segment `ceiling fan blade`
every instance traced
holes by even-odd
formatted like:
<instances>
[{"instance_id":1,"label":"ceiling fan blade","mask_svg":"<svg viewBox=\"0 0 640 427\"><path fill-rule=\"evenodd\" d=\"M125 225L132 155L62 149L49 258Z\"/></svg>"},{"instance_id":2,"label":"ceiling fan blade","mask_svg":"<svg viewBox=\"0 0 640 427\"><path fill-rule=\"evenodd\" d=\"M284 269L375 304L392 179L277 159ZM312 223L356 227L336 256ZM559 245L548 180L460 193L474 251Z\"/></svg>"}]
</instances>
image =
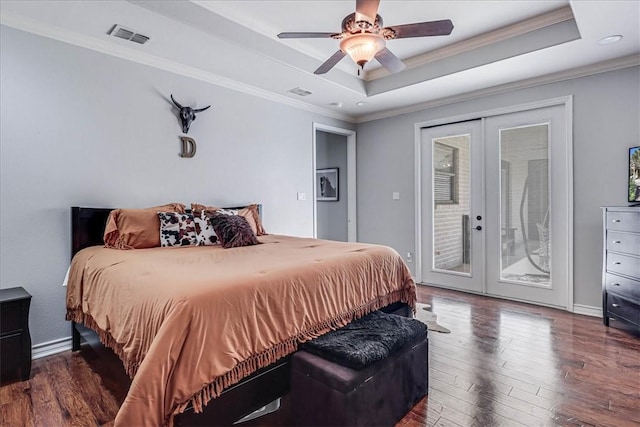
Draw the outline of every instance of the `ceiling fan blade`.
<instances>
[{"instance_id":1,"label":"ceiling fan blade","mask_svg":"<svg viewBox=\"0 0 640 427\"><path fill-rule=\"evenodd\" d=\"M334 67L346 54L343 51L339 50L335 53L317 69L313 73L317 75L324 74Z\"/></svg>"},{"instance_id":2,"label":"ceiling fan blade","mask_svg":"<svg viewBox=\"0 0 640 427\"><path fill-rule=\"evenodd\" d=\"M454 27L452 21L447 19L448 20L443 20L410 24L393 26L388 27L396 33L396 39L403 38L447 35L449 35L452 31Z\"/></svg>"},{"instance_id":3,"label":"ceiling fan blade","mask_svg":"<svg viewBox=\"0 0 640 427\"><path fill-rule=\"evenodd\" d=\"M356 0L356 21L363 20L363 18L372 24L374 23L377 15L380 0Z\"/></svg>"},{"instance_id":4,"label":"ceiling fan blade","mask_svg":"<svg viewBox=\"0 0 640 427\"><path fill-rule=\"evenodd\" d=\"M331 33L309 32L282 32L276 36L281 39L298 38L330 38L335 35L335 33Z\"/></svg>"},{"instance_id":5,"label":"ceiling fan blade","mask_svg":"<svg viewBox=\"0 0 640 427\"><path fill-rule=\"evenodd\" d=\"M375 55L375 59L385 68L392 73L396 73L401 71L406 68L405 64L396 56L389 50L385 47Z\"/></svg>"}]
</instances>

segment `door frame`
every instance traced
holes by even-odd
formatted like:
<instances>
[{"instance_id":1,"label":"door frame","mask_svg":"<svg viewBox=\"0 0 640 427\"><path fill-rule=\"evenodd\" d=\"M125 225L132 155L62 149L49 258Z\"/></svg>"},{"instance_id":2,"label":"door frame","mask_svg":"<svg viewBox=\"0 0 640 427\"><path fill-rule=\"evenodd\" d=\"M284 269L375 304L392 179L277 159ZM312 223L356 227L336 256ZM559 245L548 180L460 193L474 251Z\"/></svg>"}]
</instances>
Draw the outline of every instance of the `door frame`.
<instances>
[{"instance_id":1,"label":"door frame","mask_svg":"<svg viewBox=\"0 0 640 427\"><path fill-rule=\"evenodd\" d=\"M414 160L415 174L414 178L415 226L415 277L416 283L421 283L423 275L421 238L422 234L422 203L421 196L422 192L421 133L422 128L443 125L472 120L482 120L482 130L484 136L485 128L485 118L495 116L560 105L565 107L566 133L566 156L570 160L566 167L565 171L568 189L567 229L564 236L567 240L567 253L565 259L568 271L567 302L567 311L574 312L573 247L573 222L574 217L573 210L573 95L560 97L493 109L486 110L415 123L414 128ZM483 292L486 292L486 280L483 279Z\"/></svg>"},{"instance_id":2,"label":"door frame","mask_svg":"<svg viewBox=\"0 0 640 427\"><path fill-rule=\"evenodd\" d=\"M316 135L317 131L333 134L347 136L347 226L348 242L357 242L357 219L356 166L356 132L352 130L313 122L312 131L312 189L313 221L313 238L317 238L317 211L316 188Z\"/></svg>"}]
</instances>

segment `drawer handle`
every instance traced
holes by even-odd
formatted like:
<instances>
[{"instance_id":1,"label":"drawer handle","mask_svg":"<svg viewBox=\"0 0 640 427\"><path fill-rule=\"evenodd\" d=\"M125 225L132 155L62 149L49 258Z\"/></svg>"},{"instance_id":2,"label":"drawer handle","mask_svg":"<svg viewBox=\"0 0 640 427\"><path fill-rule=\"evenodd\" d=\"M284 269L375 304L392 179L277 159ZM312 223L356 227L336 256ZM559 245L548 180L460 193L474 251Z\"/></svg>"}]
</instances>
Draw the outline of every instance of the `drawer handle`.
<instances>
[{"instance_id":1,"label":"drawer handle","mask_svg":"<svg viewBox=\"0 0 640 427\"><path fill-rule=\"evenodd\" d=\"M617 308L621 306L618 304L613 303L612 306L615 308Z\"/></svg>"},{"instance_id":2,"label":"drawer handle","mask_svg":"<svg viewBox=\"0 0 640 427\"><path fill-rule=\"evenodd\" d=\"M620 286L620 284L618 283L612 283L612 286Z\"/></svg>"},{"instance_id":3,"label":"drawer handle","mask_svg":"<svg viewBox=\"0 0 640 427\"><path fill-rule=\"evenodd\" d=\"M620 262L615 262L612 264L616 265L620 265L622 263Z\"/></svg>"},{"instance_id":4,"label":"drawer handle","mask_svg":"<svg viewBox=\"0 0 640 427\"><path fill-rule=\"evenodd\" d=\"M614 223L619 223L622 221L619 219L615 219L611 221Z\"/></svg>"},{"instance_id":5,"label":"drawer handle","mask_svg":"<svg viewBox=\"0 0 640 427\"><path fill-rule=\"evenodd\" d=\"M616 244L620 244L622 242L618 240L614 240L612 243Z\"/></svg>"}]
</instances>

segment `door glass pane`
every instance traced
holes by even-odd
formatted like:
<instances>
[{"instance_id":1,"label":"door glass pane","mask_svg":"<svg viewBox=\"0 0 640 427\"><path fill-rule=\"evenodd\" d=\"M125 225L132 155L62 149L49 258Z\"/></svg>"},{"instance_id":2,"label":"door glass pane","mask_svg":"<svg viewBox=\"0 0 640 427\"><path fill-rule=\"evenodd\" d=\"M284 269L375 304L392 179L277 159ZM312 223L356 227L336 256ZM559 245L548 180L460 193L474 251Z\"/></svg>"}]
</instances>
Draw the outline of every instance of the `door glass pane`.
<instances>
[{"instance_id":1,"label":"door glass pane","mask_svg":"<svg viewBox=\"0 0 640 427\"><path fill-rule=\"evenodd\" d=\"M432 159L433 204L434 208L433 219L433 262L432 269L437 270L446 270L469 275L471 271L470 218L470 134L432 139Z\"/></svg>"},{"instance_id":2,"label":"door glass pane","mask_svg":"<svg viewBox=\"0 0 640 427\"><path fill-rule=\"evenodd\" d=\"M500 130L500 141L501 169L500 178L501 254L501 279L520 283L550 286L551 264L550 257L551 249L549 186L549 123L527 126Z\"/></svg>"}]
</instances>

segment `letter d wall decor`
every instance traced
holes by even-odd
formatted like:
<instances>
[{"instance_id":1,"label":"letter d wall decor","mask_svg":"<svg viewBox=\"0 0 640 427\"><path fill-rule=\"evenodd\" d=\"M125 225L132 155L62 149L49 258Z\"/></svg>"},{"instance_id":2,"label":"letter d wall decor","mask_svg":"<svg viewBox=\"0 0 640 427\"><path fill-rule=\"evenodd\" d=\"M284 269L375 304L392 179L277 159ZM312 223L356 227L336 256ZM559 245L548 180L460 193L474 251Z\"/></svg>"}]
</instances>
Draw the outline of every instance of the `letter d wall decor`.
<instances>
[{"instance_id":1,"label":"letter d wall decor","mask_svg":"<svg viewBox=\"0 0 640 427\"><path fill-rule=\"evenodd\" d=\"M181 136L181 150L180 157L187 158L191 158L195 156L197 147L196 142L193 138L185 136Z\"/></svg>"},{"instance_id":2,"label":"letter d wall decor","mask_svg":"<svg viewBox=\"0 0 640 427\"><path fill-rule=\"evenodd\" d=\"M183 106L176 101L171 93L171 99L173 103L179 110L178 117L181 123L183 132L188 133L191 124L196 118L196 114L204 111L210 108L212 105L198 109ZM185 136L180 136L181 144L181 148L180 157L187 158L191 158L195 156L196 152L196 141L192 138Z\"/></svg>"}]
</instances>

